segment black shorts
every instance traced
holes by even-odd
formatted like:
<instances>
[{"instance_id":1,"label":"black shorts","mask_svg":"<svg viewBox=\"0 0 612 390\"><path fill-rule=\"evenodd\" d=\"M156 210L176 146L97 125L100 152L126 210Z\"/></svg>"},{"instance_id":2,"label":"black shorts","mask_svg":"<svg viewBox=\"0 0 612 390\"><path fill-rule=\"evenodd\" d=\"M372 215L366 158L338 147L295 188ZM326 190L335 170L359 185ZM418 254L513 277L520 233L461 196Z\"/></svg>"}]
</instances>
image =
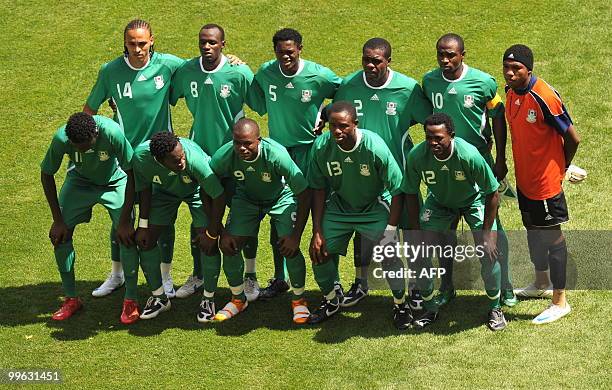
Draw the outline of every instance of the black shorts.
<instances>
[{"instance_id":1,"label":"black shorts","mask_svg":"<svg viewBox=\"0 0 612 390\"><path fill-rule=\"evenodd\" d=\"M523 222L525 226L545 227L555 226L569 221L568 210L566 200L563 191L556 195L545 200L535 200L528 198L517 188L517 192L519 205L523 218Z\"/></svg>"}]
</instances>

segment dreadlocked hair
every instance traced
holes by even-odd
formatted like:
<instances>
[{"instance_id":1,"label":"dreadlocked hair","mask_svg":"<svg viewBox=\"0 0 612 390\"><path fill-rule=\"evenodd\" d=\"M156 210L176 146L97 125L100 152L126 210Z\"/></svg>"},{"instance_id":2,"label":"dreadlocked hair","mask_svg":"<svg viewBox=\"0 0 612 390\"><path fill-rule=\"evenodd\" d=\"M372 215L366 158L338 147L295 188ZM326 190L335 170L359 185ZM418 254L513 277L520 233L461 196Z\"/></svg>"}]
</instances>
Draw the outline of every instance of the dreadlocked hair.
<instances>
[{"instance_id":1,"label":"dreadlocked hair","mask_svg":"<svg viewBox=\"0 0 612 390\"><path fill-rule=\"evenodd\" d=\"M163 159L166 155L174 150L179 142L179 138L173 133L165 131L157 133L151 138L150 145L150 151L153 156L159 161Z\"/></svg>"},{"instance_id":2,"label":"dreadlocked hair","mask_svg":"<svg viewBox=\"0 0 612 390\"><path fill-rule=\"evenodd\" d=\"M83 143L92 140L97 134L97 126L94 118L90 115L83 112L78 112L71 115L66 125L65 130L67 136L70 141L77 144Z\"/></svg>"},{"instance_id":3,"label":"dreadlocked hair","mask_svg":"<svg viewBox=\"0 0 612 390\"><path fill-rule=\"evenodd\" d=\"M124 30L124 39L127 31L137 29L144 29L148 31L150 35L153 35L152 29L150 25L147 21L140 19L132 19L126 26ZM151 58L154 52L154 44L149 48L149 54ZM129 53L126 46L124 44L124 51L123 53L126 58Z\"/></svg>"}]
</instances>

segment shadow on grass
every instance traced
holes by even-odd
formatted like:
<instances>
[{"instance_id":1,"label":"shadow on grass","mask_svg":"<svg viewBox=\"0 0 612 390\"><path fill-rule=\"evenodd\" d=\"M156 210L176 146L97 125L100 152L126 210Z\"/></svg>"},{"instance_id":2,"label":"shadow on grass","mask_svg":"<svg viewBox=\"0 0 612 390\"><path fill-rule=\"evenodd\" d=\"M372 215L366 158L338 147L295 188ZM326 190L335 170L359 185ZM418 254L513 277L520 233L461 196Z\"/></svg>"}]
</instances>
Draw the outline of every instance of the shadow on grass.
<instances>
[{"instance_id":1,"label":"shadow on grass","mask_svg":"<svg viewBox=\"0 0 612 390\"><path fill-rule=\"evenodd\" d=\"M67 321L59 322L50 320L51 314L59 307L62 290L60 282L0 289L0 302L3 312L0 321L0 327L14 327L42 323L53 329L50 336L61 341L83 340L101 333L128 330L130 334L140 337L156 336L169 329L180 329L191 331L213 328L218 336L239 337L261 328L279 331L309 331L317 329L314 340L323 343L340 343L353 337L378 338L406 334L419 334L416 330L397 331L392 324L392 298L388 296L370 295L356 308L339 313L324 323L314 327L294 325L291 318L290 295L286 294L269 301L256 301L235 319L221 323L201 324L196 321L196 314L201 297L198 293L185 299L172 299L172 309L151 320L142 320L129 326L121 324L119 320L123 298L123 288L104 298L92 298L90 292L101 283L97 281L86 281L77 283L79 293L84 302L84 308ZM442 308L438 321L424 332L447 336L484 325L487 318L487 299L482 295L461 295L448 306ZM219 309L230 299L230 290L221 288L216 295L216 304ZM310 290L305 295L313 310L321 295L316 291ZM139 287L140 302L142 307L147 297L147 292L144 286ZM508 320L519 319L530 319L531 315L507 314Z\"/></svg>"}]
</instances>

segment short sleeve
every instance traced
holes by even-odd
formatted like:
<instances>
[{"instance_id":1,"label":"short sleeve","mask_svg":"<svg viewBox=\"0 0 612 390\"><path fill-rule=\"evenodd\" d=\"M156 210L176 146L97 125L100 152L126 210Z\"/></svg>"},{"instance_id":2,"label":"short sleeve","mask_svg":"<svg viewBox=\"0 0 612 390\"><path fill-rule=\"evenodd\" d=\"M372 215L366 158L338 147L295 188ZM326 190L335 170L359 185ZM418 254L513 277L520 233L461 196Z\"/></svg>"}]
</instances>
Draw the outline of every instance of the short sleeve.
<instances>
[{"instance_id":1,"label":"short sleeve","mask_svg":"<svg viewBox=\"0 0 612 390\"><path fill-rule=\"evenodd\" d=\"M104 64L99 70L97 79L86 102L87 106L93 110L97 111L102 103L111 97L110 91L108 89L105 82L106 68L108 64Z\"/></svg>"},{"instance_id":2,"label":"short sleeve","mask_svg":"<svg viewBox=\"0 0 612 390\"><path fill-rule=\"evenodd\" d=\"M61 137L60 132L64 131L64 127L61 127L55 134L43 159L41 163L41 171L46 174L50 175L54 175L58 171L61 166L64 154L66 153L66 146Z\"/></svg>"},{"instance_id":3,"label":"short sleeve","mask_svg":"<svg viewBox=\"0 0 612 390\"><path fill-rule=\"evenodd\" d=\"M203 151L194 155L194 161L191 161L192 173L206 193L213 198L219 197L224 191L223 187L217 176L209 164L211 158L205 155Z\"/></svg>"},{"instance_id":4,"label":"short sleeve","mask_svg":"<svg viewBox=\"0 0 612 390\"><path fill-rule=\"evenodd\" d=\"M403 179L402 186L402 191L407 194L418 194L420 191L420 184L421 178L416 165L416 152L417 148L413 148L411 152L409 152L406 162L406 167Z\"/></svg>"},{"instance_id":5,"label":"short sleeve","mask_svg":"<svg viewBox=\"0 0 612 390\"><path fill-rule=\"evenodd\" d=\"M415 83L415 85L410 96L409 101L406 107L405 111L410 114L410 126L411 126L417 123L424 124L425 120L428 116L432 114L432 106L430 102L426 97L420 85Z\"/></svg>"},{"instance_id":6,"label":"short sleeve","mask_svg":"<svg viewBox=\"0 0 612 390\"><path fill-rule=\"evenodd\" d=\"M307 172L307 180L310 187L314 189L325 189L327 186L326 178L321 171L319 163L318 163L320 159L319 154L320 149L317 148L318 140L312 146L311 154L312 158L309 162L309 166Z\"/></svg>"},{"instance_id":7,"label":"short sleeve","mask_svg":"<svg viewBox=\"0 0 612 390\"><path fill-rule=\"evenodd\" d=\"M281 150L278 147L278 157L275 165L277 166L279 172L285 179L294 194L298 195L308 187L307 181L302 172L296 164L290 157L290 156L286 150Z\"/></svg>"}]
</instances>

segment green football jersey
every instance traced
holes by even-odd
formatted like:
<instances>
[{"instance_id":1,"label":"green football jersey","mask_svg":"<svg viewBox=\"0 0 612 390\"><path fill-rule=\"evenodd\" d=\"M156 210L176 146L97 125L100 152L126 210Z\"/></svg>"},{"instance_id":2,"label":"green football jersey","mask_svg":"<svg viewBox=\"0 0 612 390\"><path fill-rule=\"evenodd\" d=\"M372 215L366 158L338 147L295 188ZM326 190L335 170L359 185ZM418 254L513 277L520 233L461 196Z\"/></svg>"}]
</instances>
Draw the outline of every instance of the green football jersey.
<instances>
[{"instance_id":1,"label":"green football jersey","mask_svg":"<svg viewBox=\"0 0 612 390\"><path fill-rule=\"evenodd\" d=\"M212 155L223 145L232 139L231 134L231 129L234 123L244 116L243 105L247 104L252 108L254 107L249 92L253 77L253 73L247 65L231 65L224 55L219 65L214 70L208 71L204 69L200 56L185 63L174 75L170 96L170 103L175 106L178 99L184 97L187 106L193 117L193 122L190 132L190 139L194 140L207 154Z\"/></svg>"},{"instance_id":2,"label":"green football jersey","mask_svg":"<svg viewBox=\"0 0 612 390\"><path fill-rule=\"evenodd\" d=\"M116 119L124 131L129 142L134 147L147 140L156 133L162 131L172 131L169 102L169 94L171 79L173 75L183 62L183 60L172 55L155 52L145 66L139 69L135 68L130 64L126 57L122 56L102 66L99 72L97 80L87 100L86 104L93 110L97 110L104 101L112 97L117 106Z\"/></svg>"},{"instance_id":3,"label":"green football jersey","mask_svg":"<svg viewBox=\"0 0 612 390\"><path fill-rule=\"evenodd\" d=\"M41 164L42 172L53 176L60 168L64 155L68 155L69 160L68 173L87 180L96 185L105 185L125 177L125 171L131 169L133 149L125 137L122 130L117 123L106 117L95 115L94 119L98 129L98 134L94 146L85 152L79 152L68 139L65 129L66 125L61 126L56 132Z\"/></svg>"},{"instance_id":4,"label":"green football jersey","mask_svg":"<svg viewBox=\"0 0 612 390\"><path fill-rule=\"evenodd\" d=\"M255 75L254 92L258 101L256 111L261 115L268 113L269 136L287 148L303 144L311 144L315 138L313 131L320 118L324 100L333 97L342 80L329 69L313 62L305 60L300 60L299 68L295 75L289 76L283 74L277 59L263 64Z\"/></svg>"},{"instance_id":5,"label":"green football jersey","mask_svg":"<svg viewBox=\"0 0 612 390\"><path fill-rule=\"evenodd\" d=\"M408 131L409 127L417 123L424 123L425 119L432 113L431 105L424 95L419 85L414 79L389 69L389 76L385 84L379 87L369 86L363 71L358 71L346 77L336 93L334 101L348 101L354 104L357 112L360 127L374 132L382 137L399 165L403 168L404 162L403 150L409 151L412 147L413 143Z\"/></svg>"},{"instance_id":6,"label":"green football jersey","mask_svg":"<svg viewBox=\"0 0 612 390\"><path fill-rule=\"evenodd\" d=\"M457 80L449 80L444 77L441 69L432 70L424 76L422 86L426 97L431 101L434 112L444 112L452 118L457 136L462 138L472 144L483 154L488 153L487 141L491 136L491 130L487 115L493 116L502 105L501 99L497 93L497 85L495 79L488 74L464 64L463 72Z\"/></svg>"},{"instance_id":7,"label":"green football jersey","mask_svg":"<svg viewBox=\"0 0 612 390\"><path fill-rule=\"evenodd\" d=\"M426 142L422 142L413 148L407 157L406 170L402 190L408 194L418 194L421 180L422 180L428 188L430 192L439 203L449 208L461 208L469 206L478 198L481 191L485 195L495 192L499 185L491 169L483 157L476 148L461 138L455 138L452 142L452 152L446 160L438 160L431 151Z\"/></svg>"},{"instance_id":8,"label":"green football jersey","mask_svg":"<svg viewBox=\"0 0 612 390\"><path fill-rule=\"evenodd\" d=\"M345 151L339 147L329 131L317 138L313 146L308 175L310 186L316 189L331 189L330 199L334 200L342 210L349 213L365 211L382 199L389 201L391 196L399 194L401 189L402 175L400 168L387 146L380 136L370 131L362 129L357 129L357 143L351 151Z\"/></svg>"},{"instance_id":9,"label":"green football jersey","mask_svg":"<svg viewBox=\"0 0 612 390\"><path fill-rule=\"evenodd\" d=\"M219 180L212 170L209 164L210 158L197 144L187 138L179 138L185 154L186 166L184 170L180 172L171 171L155 159L150 150L150 141L146 141L137 147L134 152L133 166L135 175L136 191L141 191L152 185L153 191L158 191L181 198L188 198L199 190L199 184L203 187L204 191L214 199L223 193L223 188Z\"/></svg>"},{"instance_id":10,"label":"green football jersey","mask_svg":"<svg viewBox=\"0 0 612 390\"><path fill-rule=\"evenodd\" d=\"M230 176L236 180L236 192L242 195L255 203L268 204L276 202L281 195L287 184L294 194L299 194L307 188L307 183L303 174L290 157L286 149L280 144L269 138L262 138L259 147L258 156L252 161L243 161L234 150L233 142L228 142L219 149L212 158L210 165L213 170L219 177Z\"/></svg>"}]
</instances>

